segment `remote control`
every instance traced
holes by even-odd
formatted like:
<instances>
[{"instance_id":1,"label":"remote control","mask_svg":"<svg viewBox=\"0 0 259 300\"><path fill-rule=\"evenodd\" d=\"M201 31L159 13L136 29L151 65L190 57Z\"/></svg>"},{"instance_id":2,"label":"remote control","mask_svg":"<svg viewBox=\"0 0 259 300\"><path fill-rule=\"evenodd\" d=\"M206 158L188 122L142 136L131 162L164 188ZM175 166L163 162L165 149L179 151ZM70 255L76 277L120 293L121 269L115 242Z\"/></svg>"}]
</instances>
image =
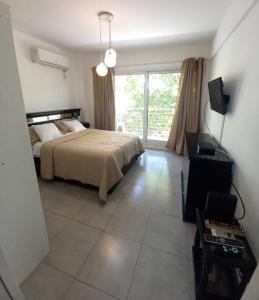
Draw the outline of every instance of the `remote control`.
<instances>
[{"instance_id":1,"label":"remote control","mask_svg":"<svg viewBox=\"0 0 259 300\"><path fill-rule=\"evenodd\" d=\"M224 245L234 247L241 248L245 248L244 244L242 240L234 239L225 238L219 237L214 236L210 234L204 234L204 237L207 242L212 243Z\"/></svg>"},{"instance_id":2,"label":"remote control","mask_svg":"<svg viewBox=\"0 0 259 300\"><path fill-rule=\"evenodd\" d=\"M223 247L223 251L226 253L236 254L236 255L240 253L239 251L242 251L237 248L239 247L224 246Z\"/></svg>"}]
</instances>

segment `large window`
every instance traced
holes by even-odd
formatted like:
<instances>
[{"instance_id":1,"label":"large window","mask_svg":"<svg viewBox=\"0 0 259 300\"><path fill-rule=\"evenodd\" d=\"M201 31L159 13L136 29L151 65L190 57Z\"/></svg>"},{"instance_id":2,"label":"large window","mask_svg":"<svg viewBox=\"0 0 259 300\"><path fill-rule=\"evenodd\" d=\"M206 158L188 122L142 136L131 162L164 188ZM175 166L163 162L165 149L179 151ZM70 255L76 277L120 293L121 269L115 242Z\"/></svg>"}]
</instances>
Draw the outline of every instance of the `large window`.
<instances>
[{"instance_id":1,"label":"large window","mask_svg":"<svg viewBox=\"0 0 259 300\"><path fill-rule=\"evenodd\" d=\"M180 72L146 72L141 74L116 75L115 80L116 117L116 125L118 131L126 132L136 134L143 140L145 144L161 144L168 140L170 129L176 106L176 100L179 86Z\"/></svg>"}]
</instances>

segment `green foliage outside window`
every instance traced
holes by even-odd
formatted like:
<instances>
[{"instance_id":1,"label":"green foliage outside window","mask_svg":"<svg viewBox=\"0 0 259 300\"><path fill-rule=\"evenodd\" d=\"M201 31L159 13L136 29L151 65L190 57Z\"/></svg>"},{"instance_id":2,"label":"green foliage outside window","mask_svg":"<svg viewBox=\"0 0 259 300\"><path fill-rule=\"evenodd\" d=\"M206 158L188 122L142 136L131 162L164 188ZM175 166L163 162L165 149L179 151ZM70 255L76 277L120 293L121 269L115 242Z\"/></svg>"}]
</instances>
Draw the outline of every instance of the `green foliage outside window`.
<instances>
[{"instance_id":1,"label":"green foliage outside window","mask_svg":"<svg viewBox=\"0 0 259 300\"><path fill-rule=\"evenodd\" d=\"M178 90L180 75L180 73L150 73L149 78L148 112L148 139L167 140L175 110ZM125 94L130 101L131 104L125 109L119 119L119 125L123 126L123 131L138 134L141 138L143 135L143 124L144 92L143 75L127 75L123 87L123 94Z\"/></svg>"}]
</instances>

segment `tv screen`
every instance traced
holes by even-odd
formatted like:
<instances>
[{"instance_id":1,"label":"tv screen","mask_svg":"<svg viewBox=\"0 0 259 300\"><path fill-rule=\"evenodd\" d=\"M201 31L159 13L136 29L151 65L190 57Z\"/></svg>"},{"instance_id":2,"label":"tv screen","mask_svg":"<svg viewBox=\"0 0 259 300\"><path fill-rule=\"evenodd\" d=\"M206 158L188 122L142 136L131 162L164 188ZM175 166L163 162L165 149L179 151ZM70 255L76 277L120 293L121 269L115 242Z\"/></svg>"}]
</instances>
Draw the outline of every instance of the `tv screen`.
<instances>
[{"instance_id":1,"label":"tv screen","mask_svg":"<svg viewBox=\"0 0 259 300\"><path fill-rule=\"evenodd\" d=\"M223 115L225 115L227 111L227 108L226 97L223 92L223 82L221 77L218 78L209 82L208 85L209 92L210 102L211 109Z\"/></svg>"}]
</instances>

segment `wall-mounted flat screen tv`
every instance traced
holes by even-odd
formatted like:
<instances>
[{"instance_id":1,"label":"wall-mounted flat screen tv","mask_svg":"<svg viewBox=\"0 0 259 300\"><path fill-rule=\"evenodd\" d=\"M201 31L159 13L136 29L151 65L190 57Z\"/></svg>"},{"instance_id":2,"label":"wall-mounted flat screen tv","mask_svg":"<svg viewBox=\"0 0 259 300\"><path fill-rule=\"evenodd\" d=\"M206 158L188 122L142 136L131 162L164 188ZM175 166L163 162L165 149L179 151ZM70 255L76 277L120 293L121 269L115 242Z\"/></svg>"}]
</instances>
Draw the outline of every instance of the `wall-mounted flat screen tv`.
<instances>
[{"instance_id":1,"label":"wall-mounted flat screen tv","mask_svg":"<svg viewBox=\"0 0 259 300\"><path fill-rule=\"evenodd\" d=\"M224 95L223 88L223 81L221 77L218 78L213 80L208 83L208 88L209 92L210 102L211 109L223 115L225 115L227 111L227 105L229 101L229 95Z\"/></svg>"}]
</instances>

